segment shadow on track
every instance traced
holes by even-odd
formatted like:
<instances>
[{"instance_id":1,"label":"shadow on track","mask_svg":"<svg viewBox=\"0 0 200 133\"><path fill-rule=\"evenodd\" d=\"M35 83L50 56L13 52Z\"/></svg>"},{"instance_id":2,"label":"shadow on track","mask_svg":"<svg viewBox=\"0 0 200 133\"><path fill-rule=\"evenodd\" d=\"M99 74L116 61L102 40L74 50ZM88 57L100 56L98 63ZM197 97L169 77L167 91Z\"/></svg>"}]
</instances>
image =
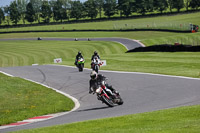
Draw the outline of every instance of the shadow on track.
<instances>
[{"instance_id":1,"label":"shadow on track","mask_svg":"<svg viewBox=\"0 0 200 133\"><path fill-rule=\"evenodd\" d=\"M89 111L98 110L110 108L111 107L106 106L102 107L92 108L80 110L74 111L77 112L82 112Z\"/></svg>"}]
</instances>

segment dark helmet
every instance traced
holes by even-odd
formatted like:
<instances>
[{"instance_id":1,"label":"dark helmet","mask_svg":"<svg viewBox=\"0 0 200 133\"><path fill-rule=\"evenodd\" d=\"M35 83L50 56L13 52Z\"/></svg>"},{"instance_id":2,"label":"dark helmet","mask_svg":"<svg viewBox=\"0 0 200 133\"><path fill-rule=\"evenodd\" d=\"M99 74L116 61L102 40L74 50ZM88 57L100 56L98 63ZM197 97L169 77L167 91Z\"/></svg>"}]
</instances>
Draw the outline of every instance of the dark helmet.
<instances>
[{"instance_id":1,"label":"dark helmet","mask_svg":"<svg viewBox=\"0 0 200 133\"><path fill-rule=\"evenodd\" d=\"M91 79L93 80L97 79L97 73L94 71L93 70L90 74Z\"/></svg>"},{"instance_id":2,"label":"dark helmet","mask_svg":"<svg viewBox=\"0 0 200 133\"><path fill-rule=\"evenodd\" d=\"M78 55L81 55L81 51L80 52L79 50Z\"/></svg>"},{"instance_id":3,"label":"dark helmet","mask_svg":"<svg viewBox=\"0 0 200 133\"><path fill-rule=\"evenodd\" d=\"M97 55L98 54L95 50L94 53L94 55Z\"/></svg>"}]
</instances>

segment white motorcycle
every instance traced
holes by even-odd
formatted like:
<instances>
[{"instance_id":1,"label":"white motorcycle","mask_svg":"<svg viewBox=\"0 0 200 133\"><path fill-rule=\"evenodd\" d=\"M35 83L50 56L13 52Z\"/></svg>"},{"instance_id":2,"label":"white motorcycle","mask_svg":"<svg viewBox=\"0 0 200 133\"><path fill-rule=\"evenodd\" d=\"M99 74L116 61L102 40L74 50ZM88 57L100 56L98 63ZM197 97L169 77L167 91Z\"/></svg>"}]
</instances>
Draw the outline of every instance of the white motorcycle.
<instances>
[{"instance_id":1,"label":"white motorcycle","mask_svg":"<svg viewBox=\"0 0 200 133\"><path fill-rule=\"evenodd\" d=\"M96 58L98 57L95 57L91 64L91 68L98 73L99 70L101 65L102 65L101 61L100 60L100 59Z\"/></svg>"}]
</instances>

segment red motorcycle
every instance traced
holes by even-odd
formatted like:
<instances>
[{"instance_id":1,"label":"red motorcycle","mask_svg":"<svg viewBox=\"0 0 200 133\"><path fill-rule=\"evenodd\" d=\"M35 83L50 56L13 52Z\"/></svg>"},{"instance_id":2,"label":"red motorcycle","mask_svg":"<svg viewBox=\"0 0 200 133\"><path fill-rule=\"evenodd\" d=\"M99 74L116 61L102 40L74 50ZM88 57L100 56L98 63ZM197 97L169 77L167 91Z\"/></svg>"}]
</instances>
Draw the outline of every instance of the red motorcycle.
<instances>
[{"instance_id":1,"label":"red motorcycle","mask_svg":"<svg viewBox=\"0 0 200 133\"><path fill-rule=\"evenodd\" d=\"M104 85L100 85L98 89L96 89L97 99L102 101L104 103L110 107L114 107L116 105L114 104L122 105L123 103L123 101L119 93L115 93L113 92Z\"/></svg>"}]
</instances>

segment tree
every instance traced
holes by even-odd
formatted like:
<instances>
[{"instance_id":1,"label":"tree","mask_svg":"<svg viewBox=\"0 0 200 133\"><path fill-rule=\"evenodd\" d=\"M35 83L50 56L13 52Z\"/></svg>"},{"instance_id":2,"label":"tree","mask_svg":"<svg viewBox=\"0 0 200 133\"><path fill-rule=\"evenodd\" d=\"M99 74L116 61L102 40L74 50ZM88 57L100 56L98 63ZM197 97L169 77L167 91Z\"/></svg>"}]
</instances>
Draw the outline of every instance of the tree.
<instances>
[{"instance_id":1,"label":"tree","mask_svg":"<svg viewBox=\"0 0 200 133\"><path fill-rule=\"evenodd\" d=\"M1 7L0 10L0 26L5 19L4 13Z\"/></svg>"},{"instance_id":2,"label":"tree","mask_svg":"<svg viewBox=\"0 0 200 133\"><path fill-rule=\"evenodd\" d=\"M132 13L132 9L134 4L134 0L118 0L118 8L120 11L120 16L123 15L125 15L127 17Z\"/></svg>"},{"instance_id":3,"label":"tree","mask_svg":"<svg viewBox=\"0 0 200 133\"><path fill-rule=\"evenodd\" d=\"M115 14L116 14L117 10L115 9L117 9L117 5L116 0L105 0L104 6L103 7L105 16L109 16L107 17L109 18Z\"/></svg>"},{"instance_id":4,"label":"tree","mask_svg":"<svg viewBox=\"0 0 200 133\"><path fill-rule=\"evenodd\" d=\"M11 3L9 8L10 12L10 18L15 25L17 25L17 24L20 20L21 19L21 15L18 10L16 1L14 1L12 2Z\"/></svg>"},{"instance_id":5,"label":"tree","mask_svg":"<svg viewBox=\"0 0 200 133\"><path fill-rule=\"evenodd\" d=\"M153 0L135 0L135 4L134 2L136 12L141 14L144 15L148 12L152 12L153 10Z\"/></svg>"},{"instance_id":6,"label":"tree","mask_svg":"<svg viewBox=\"0 0 200 133\"><path fill-rule=\"evenodd\" d=\"M39 21L37 22L40 23L41 9L42 4L42 0L30 0L30 1L32 4L35 14L35 20Z\"/></svg>"},{"instance_id":7,"label":"tree","mask_svg":"<svg viewBox=\"0 0 200 133\"><path fill-rule=\"evenodd\" d=\"M42 13L41 16L44 20L45 23L49 23L50 21L51 16L52 18L52 12L49 4L48 1L44 1L42 2L41 13Z\"/></svg>"},{"instance_id":8,"label":"tree","mask_svg":"<svg viewBox=\"0 0 200 133\"><path fill-rule=\"evenodd\" d=\"M27 21L31 23L34 22L35 18L34 19L35 15L35 11L34 10L31 2L29 2L26 7L25 18Z\"/></svg>"},{"instance_id":9,"label":"tree","mask_svg":"<svg viewBox=\"0 0 200 133\"><path fill-rule=\"evenodd\" d=\"M102 11L104 3L104 0L95 0L97 4L97 9L99 13L101 19L102 15Z\"/></svg>"},{"instance_id":10,"label":"tree","mask_svg":"<svg viewBox=\"0 0 200 133\"><path fill-rule=\"evenodd\" d=\"M154 4L154 9L161 12L161 13L168 8L168 4L167 0L154 0L153 6Z\"/></svg>"},{"instance_id":11,"label":"tree","mask_svg":"<svg viewBox=\"0 0 200 133\"><path fill-rule=\"evenodd\" d=\"M173 6L173 0L168 0L168 4L170 9L170 12L172 12Z\"/></svg>"},{"instance_id":12,"label":"tree","mask_svg":"<svg viewBox=\"0 0 200 133\"><path fill-rule=\"evenodd\" d=\"M58 0L54 3L53 8L54 19L57 20L55 21L61 20L61 23L63 19L67 19L67 14L65 8L63 6L63 1L62 0Z\"/></svg>"},{"instance_id":13,"label":"tree","mask_svg":"<svg viewBox=\"0 0 200 133\"><path fill-rule=\"evenodd\" d=\"M8 26L10 23L10 8L9 10L10 7L9 6L5 6L4 9L4 13L7 14L5 18L5 20L7 23Z\"/></svg>"},{"instance_id":14,"label":"tree","mask_svg":"<svg viewBox=\"0 0 200 133\"><path fill-rule=\"evenodd\" d=\"M17 1L17 6L18 10L21 15L21 17L23 21L24 25L25 23L25 17L26 7L28 3L28 0L17 0L16 3Z\"/></svg>"},{"instance_id":15,"label":"tree","mask_svg":"<svg viewBox=\"0 0 200 133\"><path fill-rule=\"evenodd\" d=\"M84 3L84 4L87 16L91 18L91 19L96 18L96 17L98 13L97 6L97 2L94 0L89 0Z\"/></svg>"},{"instance_id":16,"label":"tree","mask_svg":"<svg viewBox=\"0 0 200 133\"><path fill-rule=\"evenodd\" d=\"M180 11L180 9L184 8L184 0L173 0L173 8L176 8L179 13Z\"/></svg>"},{"instance_id":17,"label":"tree","mask_svg":"<svg viewBox=\"0 0 200 133\"><path fill-rule=\"evenodd\" d=\"M189 6L190 7L194 9L194 7L197 11L200 6L200 4L199 0L191 0Z\"/></svg>"},{"instance_id":18,"label":"tree","mask_svg":"<svg viewBox=\"0 0 200 133\"><path fill-rule=\"evenodd\" d=\"M72 1L71 4L71 8L70 17L72 18L76 18L76 20L77 20L84 17L85 16L84 13L84 8L83 4L79 1Z\"/></svg>"},{"instance_id":19,"label":"tree","mask_svg":"<svg viewBox=\"0 0 200 133\"><path fill-rule=\"evenodd\" d=\"M188 11L189 5L191 1L192 0L185 0L185 6L187 11Z\"/></svg>"}]
</instances>

